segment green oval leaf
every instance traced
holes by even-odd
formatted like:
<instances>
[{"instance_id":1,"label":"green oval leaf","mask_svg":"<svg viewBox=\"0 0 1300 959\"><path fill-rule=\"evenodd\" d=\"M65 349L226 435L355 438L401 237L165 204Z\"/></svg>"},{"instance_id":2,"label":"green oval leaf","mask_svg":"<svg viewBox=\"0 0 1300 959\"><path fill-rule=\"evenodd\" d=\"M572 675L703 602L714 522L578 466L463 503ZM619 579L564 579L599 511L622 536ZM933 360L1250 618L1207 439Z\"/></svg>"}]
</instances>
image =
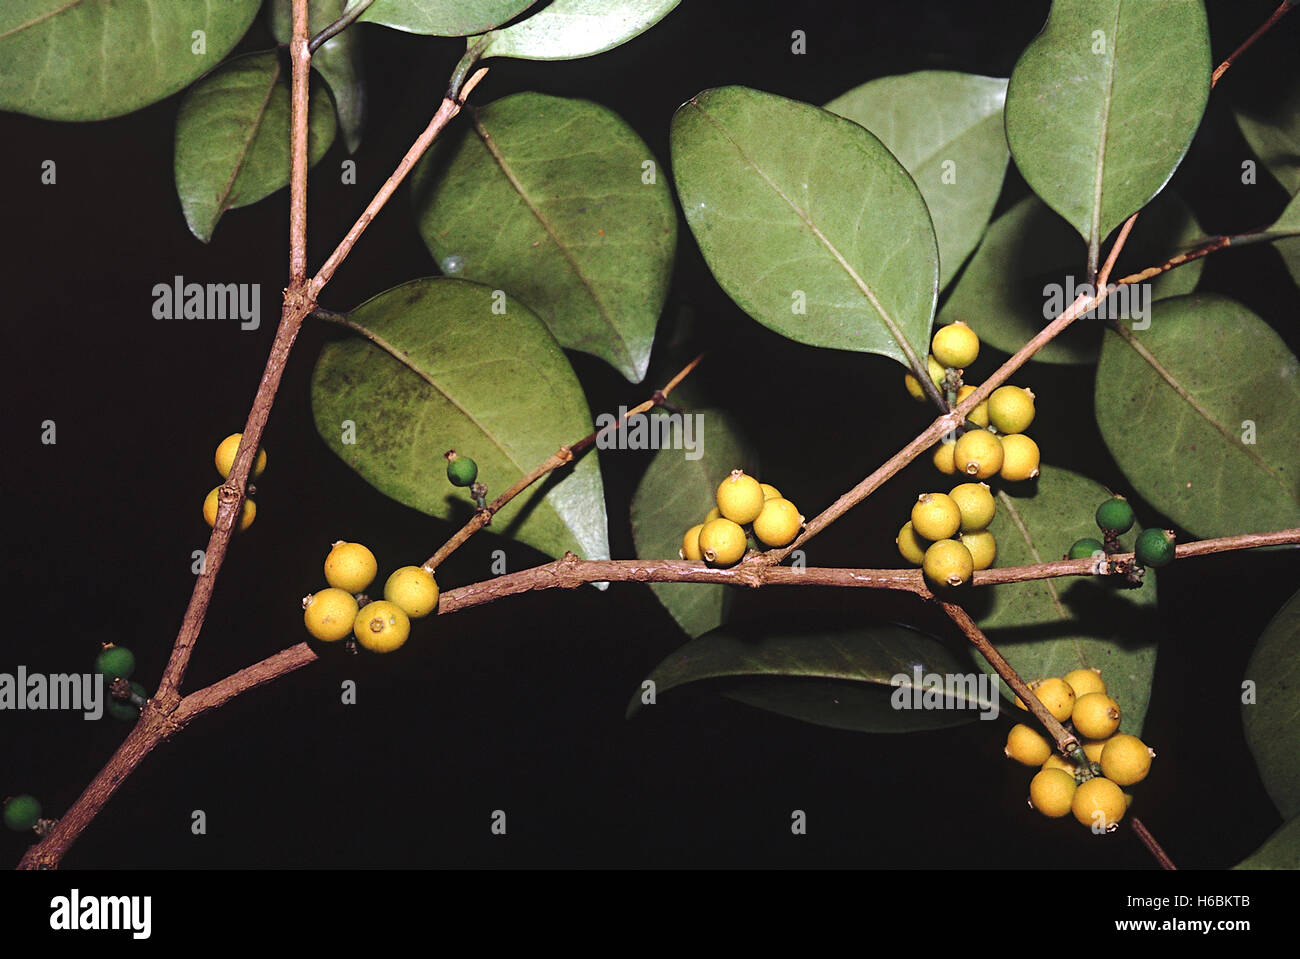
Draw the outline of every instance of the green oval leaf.
<instances>
[{"instance_id":1,"label":"green oval leaf","mask_svg":"<svg viewBox=\"0 0 1300 959\"><path fill-rule=\"evenodd\" d=\"M1300 592L1296 592L1284 605L1265 628L1247 665L1244 678L1255 683L1254 702L1243 704L1242 713L1246 739L1266 789L1284 819L1292 819L1300 815L1300 760L1296 752L1296 722L1300 712Z\"/></svg>"},{"instance_id":2,"label":"green oval leaf","mask_svg":"<svg viewBox=\"0 0 1300 959\"><path fill-rule=\"evenodd\" d=\"M316 427L328 446L362 477L386 495L424 513L459 524L469 519L474 507L468 491L449 485L443 454L451 447L475 460L492 499L560 448L592 432L592 422L582 389L561 349L539 319L519 301L508 300L504 315L493 310L499 300L491 289L460 280L428 278L407 282L368 300L349 314L350 323L365 334L326 345L313 373L312 398ZM607 521L600 471L593 451L574 466L528 488L494 517L491 530L558 557L570 550L587 559L608 559ZM355 443L343 442L343 422L355 423Z\"/></svg>"},{"instance_id":3,"label":"green oval leaf","mask_svg":"<svg viewBox=\"0 0 1300 959\"><path fill-rule=\"evenodd\" d=\"M511 20L538 0L376 0L359 19L401 31L419 34L443 36L466 36L483 32Z\"/></svg>"},{"instance_id":4,"label":"green oval leaf","mask_svg":"<svg viewBox=\"0 0 1300 959\"><path fill-rule=\"evenodd\" d=\"M251 204L288 184L290 173L290 109L289 72L276 51L249 54L229 61L188 91L180 106L176 125L174 166L177 190L189 230L204 243L209 241L223 212ZM309 162L314 165L330 147L336 130L334 111L323 88L315 90L309 103Z\"/></svg>"},{"instance_id":5,"label":"green oval leaf","mask_svg":"<svg viewBox=\"0 0 1300 959\"><path fill-rule=\"evenodd\" d=\"M1099 668L1109 691L1122 708L1121 730L1139 736L1149 703L1158 639L1155 577L1148 572L1144 585L1128 590L1095 577L1072 577L998 585L975 590L964 604L995 645L1025 681L1060 676L1076 668ZM997 566L1006 567L1060 560L1078 538L1099 536L1094 517L1096 506L1111 495L1100 484L1073 472L1045 465L1036 482L1006 487L997 494L997 513L991 527L997 543ZM1121 540L1129 549L1139 531L1136 527ZM980 666L989 672L992 668L980 658Z\"/></svg>"},{"instance_id":6,"label":"green oval leaf","mask_svg":"<svg viewBox=\"0 0 1300 959\"><path fill-rule=\"evenodd\" d=\"M261 0L115 0L111 2L84 2L80 0L6 0L0 7L0 110L11 110L49 119L79 121L104 119L132 112L175 93L217 65L238 42L256 15Z\"/></svg>"},{"instance_id":7,"label":"green oval leaf","mask_svg":"<svg viewBox=\"0 0 1300 959\"><path fill-rule=\"evenodd\" d=\"M1300 363L1269 325L1240 304L1223 296L1195 295L1163 301L1155 306L1148 330L1107 331L1097 371L1095 393L1096 417L1103 439L1126 477L1150 504L1197 537L1214 537L1300 526L1300 447L1295 438L1295 413L1300 407Z\"/></svg>"},{"instance_id":8,"label":"green oval leaf","mask_svg":"<svg viewBox=\"0 0 1300 959\"><path fill-rule=\"evenodd\" d=\"M1280 828L1258 849L1250 856L1233 868L1242 870L1300 870L1300 815L1293 818Z\"/></svg>"},{"instance_id":9,"label":"green oval leaf","mask_svg":"<svg viewBox=\"0 0 1300 959\"><path fill-rule=\"evenodd\" d=\"M933 637L897 626L883 625L846 631L772 635L716 631L689 642L660 663L648 678L655 683L657 696L680 686L706 681L728 697L755 707L818 725L864 732L897 733L953 727L976 719L983 712L988 719L996 715L996 696L980 696L979 684L968 661L963 662ZM629 718L642 707L640 692L629 702ZM937 676L942 695L932 687L927 694L928 676Z\"/></svg>"},{"instance_id":10,"label":"green oval leaf","mask_svg":"<svg viewBox=\"0 0 1300 959\"><path fill-rule=\"evenodd\" d=\"M658 317L667 294L676 242L676 216L670 192L648 147L616 113L590 102L522 92L477 110L470 128L420 163L415 172L414 194L421 236L446 273L500 287L528 303L544 320L563 346L594 354L610 363L632 382L640 382L646 373Z\"/></svg>"},{"instance_id":11,"label":"green oval leaf","mask_svg":"<svg viewBox=\"0 0 1300 959\"><path fill-rule=\"evenodd\" d=\"M1047 24L1022 55L1012 73L1007 96L1006 129L1011 152L1030 187L1076 228L1094 252L1104 236L1159 192L1179 165L1198 127L1208 96L1211 65L1208 29L1202 0L1054 0Z\"/></svg>"},{"instance_id":12,"label":"green oval leaf","mask_svg":"<svg viewBox=\"0 0 1300 959\"><path fill-rule=\"evenodd\" d=\"M1273 102L1259 106L1237 106L1234 111L1239 125L1248 144L1270 172L1288 192L1293 194L1300 190L1300 78L1293 73L1271 89L1279 94Z\"/></svg>"},{"instance_id":13,"label":"green oval leaf","mask_svg":"<svg viewBox=\"0 0 1300 959\"><path fill-rule=\"evenodd\" d=\"M674 175L686 219L713 274L728 295L756 321L793 340L811 345L886 355L906 364L905 341L923 358L928 350L938 282L938 251L925 201L909 174L880 141L863 127L816 107L742 87L706 90L679 108L673 120L671 139Z\"/></svg>"},{"instance_id":14,"label":"green oval leaf","mask_svg":"<svg viewBox=\"0 0 1300 959\"><path fill-rule=\"evenodd\" d=\"M961 320L971 326L988 345L1009 354L1015 353L1073 301L1086 279L1086 249L1070 226L1035 197L1027 197L995 220L939 313L939 325ZM1148 204L1118 260L1114 276L1119 277L1162 262L1191 247L1203 235L1189 208L1168 190ZM1130 285L1126 293L1112 295L1103 309L1111 316L1133 315L1154 300L1192 292L1198 283L1205 260L1199 259L1161 275L1143 285ZM1035 362L1081 364L1095 362L1101 347L1102 323L1083 317L1032 357Z\"/></svg>"},{"instance_id":15,"label":"green oval leaf","mask_svg":"<svg viewBox=\"0 0 1300 959\"><path fill-rule=\"evenodd\" d=\"M680 0L556 0L521 22L489 34L482 55L535 60L560 60L581 58L607 51L634 38L652 27L677 6Z\"/></svg>"},{"instance_id":16,"label":"green oval leaf","mask_svg":"<svg viewBox=\"0 0 1300 959\"><path fill-rule=\"evenodd\" d=\"M329 86L348 152L353 154L359 148L365 119L366 105L365 88L361 78L361 31L349 28L336 35L318 48L311 58L311 64ZM309 34L314 36L338 19L349 4L349 0L309 0ZM272 0L268 7L271 30L278 43L289 44L292 33L292 0Z\"/></svg>"},{"instance_id":17,"label":"green oval leaf","mask_svg":"<svg viewBox=\"0 0 1300 959\"><path fill-rule=\"evenodd\" d=\"M946 71L923 71L878 79L859 86L826 104L825 109L858 123L877 136L907 170L919 188L930 212L939 247L939 287L944 289L979 242L997 201L1009 157L1002 121L1007 79Z\"/></svg>"},{"instance_id":18,"label":"green oval leaf","mask_svg":"<svg viewBox=\"0 0 1300 959\"><path fill-rule=\"evenodd\" d=\"M716 505L716 487L737 467L755 476L757 468L755 457L742 440L734 423L723 411L701 410L700 428L694 437L700 455L681 449L659 449L638 485L631 504L632 530L638 559L678 559L682 538L688 528L703 521L706 513ZM716 628L725 621L732 593L725 585L686 583L650 583L650 587L660 602L692 639Z\"/></svg>"}]
</instances>

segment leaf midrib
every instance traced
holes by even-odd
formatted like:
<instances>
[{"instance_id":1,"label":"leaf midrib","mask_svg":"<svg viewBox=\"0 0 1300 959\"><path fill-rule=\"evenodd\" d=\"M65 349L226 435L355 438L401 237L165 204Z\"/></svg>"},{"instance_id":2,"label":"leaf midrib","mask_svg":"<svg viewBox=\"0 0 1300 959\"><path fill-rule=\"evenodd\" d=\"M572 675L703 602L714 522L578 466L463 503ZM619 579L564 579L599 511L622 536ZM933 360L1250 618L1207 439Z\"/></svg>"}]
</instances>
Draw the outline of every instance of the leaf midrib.
<instances>
[{"instance_id":1,"label":"leaf midrib","mask_svg":"<svg viewBox=\"0 0 1300 959\"><path fill-rule=\"evenodd\" d=\"M1118 27L1123 0L1116 4L1108 64L1108 69L1098 140L1093 202L1090 219L1089 242L1089 254L1090 262L1096 262L1101 242L1100 225L1106 143L1116 68L1118 61Z\"/></svg>"},{"instance_id":2,"label":"leaf midrib","mask_svg":"<svg viewBox=\"0 0 1300 959\"><path fill-rule=\"evenodd\" d=\"M81 4L85 0L70 0L62 6L48 11L25 23L20 24L4 33L0 33L0 41L24 30L34 27L45 21L61 14L72 8Z\"/></svg>"},{"instance_id":3,"label":"leaf midrib","mask_svg":"<svg viewBox=\"0 0 1300 959\"><path fill-rule=\"evenodd\" d=\"M216 214L208 229L209 237L215 228L216 221L229 209L228 202L238 178L251 152L253 143L259 133L278 83L282 68L277 57L272 58L273 67L268 88L250 128L250 132L236 156L236 162L227 183L219 195Z\"/></svg>"}]
</instances>

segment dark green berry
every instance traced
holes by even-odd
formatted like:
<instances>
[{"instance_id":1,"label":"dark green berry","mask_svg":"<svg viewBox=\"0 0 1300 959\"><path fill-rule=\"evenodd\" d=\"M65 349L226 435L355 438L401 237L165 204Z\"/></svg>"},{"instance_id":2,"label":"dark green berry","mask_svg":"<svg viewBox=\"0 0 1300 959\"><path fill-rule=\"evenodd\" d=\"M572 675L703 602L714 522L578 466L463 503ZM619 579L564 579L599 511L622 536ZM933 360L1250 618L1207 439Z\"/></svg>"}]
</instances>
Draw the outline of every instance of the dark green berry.
<instances>
[{"instance_id":1,"label":"dark green berry","mask_svg":"<svg viewBox=\"0 0 1300 959\"><path fill-rule=\"evenodd\" d=\"M9 799L4 803L3 812L3 819L6 827L17 832L24 832L32 829L40 818L41 810L40 803L31 795L18 795Z\"/></svg>"},{"instance_id":2,"label":"dark green berry","mask_svg":"<svg viewBox=\"0 0 1300 959\"><path fill-rule=\"evenodd\" d=\"M110 696L105 707L106 711L112 718L124 722L134 722L139 716L140 708L131 701L120 701ZM133 692L142 699L148 700L148 692L142 685L136 682L131 682L130 686Z\"/></svg>"},{"instance_id":3,"label":"dark green berry","mask_svg":"<svg viewBox=\"0 0 1300 959\"><path fill-rule=\"evenodd\" d=\"M467 487L473 484L477 478L478 468L474 460L462 455L448 461L447 472L448 480L454 485L460 487Z\"/></svg>"},{"instance_id":4,"label":"dark green berry","mask_svg":"<svg viewBox=\"0 0 1300 959\"><path fill-rule=\"evenodd\" d=\"M102 650L95 661L95 671L104 675L109 682L119 678L129 679L135 667L135 661L133 653L127 648L113 645L109 645Z\"/></svg>"},{"instance_id":5,"label":"dark green berry","mask_svg":"<svg viewBox=\"0 0 1300 959\"><path fill-rule=\"evenodd\" d=\"M1135 559L1143 565L1156 568L1167 566L1175 557L1174 537L1167 531L1155 528L1143 530L1138 536L1135 545Z\"/></svg>"},{"instance_id":6,"label":"dark green berry","mask_svg":"<svg viewBox=\"0 0 1300 959\"><path fill-rule=\"evenodd\" d=\"M1121 497L1116 497L1101 504L1096 511L1096 522L1101 530L1118 534L1125 533L1133 527L1135 520L1134 512L1126 500Z\"/></svg>"},{"instance_id":7,"label":"dark green berry","mask_svg":"<svg viewBox=\"0 0 1300 959\"><path fill-rule=\"evenodd\" d=\"M1104 552L1104 547L1102 543L1095 539L1091 538L1084 538L1075 542L1070 548L1068 556L1071 559L1086 559L1091 558L1096 552Z\"/></svg>"}]
</instances>

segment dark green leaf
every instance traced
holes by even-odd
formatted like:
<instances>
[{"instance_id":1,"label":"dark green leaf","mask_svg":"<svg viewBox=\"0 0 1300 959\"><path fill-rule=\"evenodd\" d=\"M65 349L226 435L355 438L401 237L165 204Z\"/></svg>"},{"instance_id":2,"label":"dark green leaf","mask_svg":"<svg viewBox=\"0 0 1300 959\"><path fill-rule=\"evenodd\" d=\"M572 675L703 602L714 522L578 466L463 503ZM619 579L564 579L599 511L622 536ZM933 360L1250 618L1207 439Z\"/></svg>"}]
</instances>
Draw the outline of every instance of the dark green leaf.
<instances>
[{"instance_id":1,"label":"dark green leaf","mask_svg":"<svg viewBox=\"0 0 1300 959\"><path fill-rule=\"evenodd\" d=\"M757 464L725 412L706 410L701 412L700 429L694 437L701 455L692 460L683 449L662 449L656 454L638 486L631 504L632 528L638 559L677 559L685 530L703 521L706 513L716 505L715 492L724 478L739 467L754 476ZM725 621L732 591L723 585L684 583L652 583L652 591L685 632L693 638L713 630Z\"/></svg>"},{"instance_id":2,"label":"dark green leaf","mask_svg":"<svg viewBox=\"0 0 1300 959\"><path fill-rule=\"evenodd\" d=\"M444 36L465 36L483 32L511 20L538 0L376 0L373 4L359 19L402 31L420 34Z\"/></svg>"},{"instance_id":3,"label":"dark green leaf","mask_svg":"<svg viewBox=\"0 0 1300 959\"><path fill-rule=\"evenodd\" d=\"M671 136L674 175L685 216L716 279L733 300L758 322L793 340L816 346L883 354L905 363L904 340L923 358L928 349L938 281L938 250L925 202L908 173L878 139L859 125L816 107L742 87L705 90L676 111Z\"/></svg>"},{"instance_id":4,"label":"dark green leaf","mask_svg":"<svg viewBox=\"0 0 1300 959\"><path fill-rule=\"evenodd\" d=\"M1165 300L1155 306L1148 330L1107 331L1096 375L1096 417L1104 441L1133 487L1158 510L1197 537L1214 537L1300 526L1300 446L1295 437L1295 415L1300 406L1300 363L1269 325L1238 303L1221 296L1197 295Z\"/></svg>"},{"instance_id":5,"label":"dark green leaf","mask_svg":"<svg viewBox=\"0 0 1300 959\"><path fill-rule=\"evenodd\" d=\"M365 120L366 102L365 88L361 78L361 31L350 27L327 41L312 55L311 64L330 87L348 152L353 154L359 147ZM338 19L349 4L349 0L309 0L309 35L314 36ZM278 43L289 44L292 33L292 0L271 0L268 6L271 29Z\"/></svg>"},{"instance_id":6,"label":"dark green leaf","mask_svg":"<svg viewBox=\"0 0 1300 959\"><path fill-rule=\"evenodd\" d=\"M1271 88L1277 95L1270 104L1257 107L1238 106L1235 110L1237 119L1247 143L1287 192L1293 194L1300 190L1300 76L1292 72L1277 86Z\"/></svg>"},{"instance_id":7,"label":"dark green leaf","mask_svg":"<svg viewBox=\"0 0 1300 959\"><path fill-rule=\"evenodd\" d=\"M1039 678L1059 677L1076 668L1099 668L1110 694L1121 705L1123 732L1140 735L1149 701L1157 648L1156 578L1150 571L1139 589L1126 589L1092 576L1060 578L986 587L973 592L965 604L990 639L1027 683ZM997 512L991 528L997 542L997 566L1006 567L1061 560L1078 538L1099 536L1094 517L1095 508L1110 495L1099 483L1069 471L1045 465L1036 482L1005 487L997 496ZM1135 528L1121 540L1129 549L1139 530ZM992 669L980 659L981 668Z\"/></svg>"},{"instance_id":8,"label":"dark green leaf","mask_svg":"<svg viewBox=\"0 0 1300 959\"><path fill-rule=\"evenodd\" d=\"M319 358L312 382L313 411L318 431L332 450L378 490L417 510L458 524L468 520L474 508L468 491L449 485L443 453L452 448L478 462L478 477L493 498L560 448L592 432L593 425L582 389L561 349L539 319L519 301L508 300L505 314L494 313L494 291L462 280L429 278L409 282L375 296L348 315L366 334L327 345ZM571 470L561 470L513 499L494 519L490 530L557 557L570 550L587 559L608 559L607 521L599 466L594 451L583 456ZM344 442L344 421L355 423L355 443Z\"/></svg>"},{"instance_id":9,"label":"dark green leaf","mask_svg":"<svg viewBox=\"0 0 1300 959\"><path fill-rule=\"evenodd\" d=\"M990 227L979 248L940 311L939 324L964 320L991 346L1008 354L1016 352L1071 303L1086 280L1086 247L1069 225L1035 197L1026 198L999 217ZM1193 246L1202 234L1189 208L1171 192L1165 191L1146 207L1117 262L1115 278L1155 265ZM1205 262L1200 258L1111 297L1103 310L1113 316L1136 315L1139 305L1134 296L1152 301L1193 291ZM1082 317L1033 357L1035 361L1051 363L1092 363L1100 352L1102 321Z\"/></svg>"},{"instance_id":10,"label":"dark green leaf","mask_svg":"<svg viewBox=\"0 0 1300 959\"><path fill-rule=\"evenodd\" d=\"M1022 54L1013 72L1007 94L1006 131L1012 154L1030 187L1073 225L1094 251L1107 234L1159 192L1180 163L1198 127L1208 96L1211 65L1208 29L1201 0L1054 0L1046 27Z\"/></svg>"},{"instance_id":11,"label":"dark green leaf","mask_svg":"<svg viewBox=\"0 0 1300 959\"><path fill-rule=\"evenodd\" d=\"M1258 849L1250 856L1233 868L1241 870L1300 870L1300 816L1295 816L1280 828Z\"/></svg>"},{"instance_id":12,"label":"dark green leaf","mask_svg":"<svg viewBox=\"0 0 1300 959\"><path fill-rule=\"evenodd\" d=\"M711 688L743 703L818 725L858 731L898 733L949 727L969 722L997 707L995 699L982 698L969 662L962 662L933 637L896 626L886 625L847 631L755 637L717 630L686 644L658 665L648 678L655 683L657 696L677 687L708 680ZM643 708L639 692L629 704L628 716Z\"/></svg>"},{"instance_id":13,"label":"dark green leaf","mask_svg":"<svg viewBox=\"0 0 1300 959\"><path fill-rule=\"evenodd\" d=\"M1005 79L946 71L923 71L881 78L862 85L826 104L826 109L861 124L882 141L915 180L929 208L939 247L940 288L946 287L980 239L999 195L1009 156L1004 133L1003 114L1007 83Z\"/></svg>"},{"instance_id":14,"label":"dark green leaf","mask_svg":"<svg viewBox=\"0 0 1300 959\"><path fill-rule=\"evenodd\" d=\"M289 72L275 50L236 57L192 87L181 103L176 126L174 167L177 190L188 225L195 236L208 243L224 211L252 204L288 184L290 172L290 117ZM309 102L309 162L315 164L329 148L335 134L336 119L324 89L317 89Z\"/></svg>"},{"instance_id":15,"label":"dark green leaf","mask_svg":"<svg viewBox=\"0 0 1300 959\"><path fill-rule=\"evenodd\" d=\"M483 55L536 60L560 60L580 58L604 52L632 39L649 29L676 7L680 0L556 0L525 20L490 34Z\"/></svg>"},{"instance_id":16,"label":"dark green leaf","mask_svg":"<svg viewBox=\"0 0 1300 959\"><path fill-rule=\"evenodd\" d=\"M135 111L177 92L217 65L242 37L255 16L261 0L122 0L89 2L61 0L5 0L0 6L0 108L56 120L98 120Z\"/></svg>"},{"instance_id":17,"label":"dark green leaf","mask_svg":"<svg viewBox=\"0 0 1300 959\"><path fill-rule=\"evenodd\" d=\"M1288 271L1296 284L1300 286L1300 236L1292 236L1288 238L1275 241L1274 246L1282 257ZM1300 232L1300 193L1296 193L1277 221L1270 228L1270 232L1295 234Z\"/></svg>"},{"instance_id":18,"label":"dark green leaf","mask_svg":"<svg viewBox=\"0 0 1300 959\"><path fill-rule=\"evenodd\" d=\"M546 322L563 346L600 356L635 383L646 373L658 317L667 293L676 242L676 216L669 188L649 148L619 116L596 103L522 92L481 108L459 138L443 145L416 168L415 196L422 237L446 273L500 287L528 303Z\"/></svg>"},{"instance_id":19,"label":"dark green leaf","mask_svg":"<svg viewBox=\"0 0 1300 959\"><path fill-rule=\"evenodd\" d=\"M1283 818L1290 819L1300 816L1300 759L1296 751L1297 721L1300 717L1300 592L1296 592L1280 610L1265 629L1246 668L1244 679L1255 684L1254 701L1243 703L1243 724L1247 741L1266 789Z\"/></svg>"}]
</instances>

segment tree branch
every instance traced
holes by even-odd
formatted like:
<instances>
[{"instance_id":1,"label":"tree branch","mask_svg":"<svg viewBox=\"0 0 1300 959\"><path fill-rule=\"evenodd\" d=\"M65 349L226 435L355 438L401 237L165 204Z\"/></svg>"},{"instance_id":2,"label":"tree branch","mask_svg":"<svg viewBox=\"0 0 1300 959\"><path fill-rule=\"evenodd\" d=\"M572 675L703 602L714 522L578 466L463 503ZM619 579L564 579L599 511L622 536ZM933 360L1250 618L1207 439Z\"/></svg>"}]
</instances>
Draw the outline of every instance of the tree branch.
<instances>
[{"instance_id":1,"label":"tree branch","mask_svg":"<svg viewBox=\"0 0 1300 959\"><path fill-rule=\"evenodd\" d=\"M309 52L313 54L324 44L351 25L355 20L371 6L374 0L361 0L358 4L344 11L341 16L309 41Z\"/></svg>"}]
</instances>

